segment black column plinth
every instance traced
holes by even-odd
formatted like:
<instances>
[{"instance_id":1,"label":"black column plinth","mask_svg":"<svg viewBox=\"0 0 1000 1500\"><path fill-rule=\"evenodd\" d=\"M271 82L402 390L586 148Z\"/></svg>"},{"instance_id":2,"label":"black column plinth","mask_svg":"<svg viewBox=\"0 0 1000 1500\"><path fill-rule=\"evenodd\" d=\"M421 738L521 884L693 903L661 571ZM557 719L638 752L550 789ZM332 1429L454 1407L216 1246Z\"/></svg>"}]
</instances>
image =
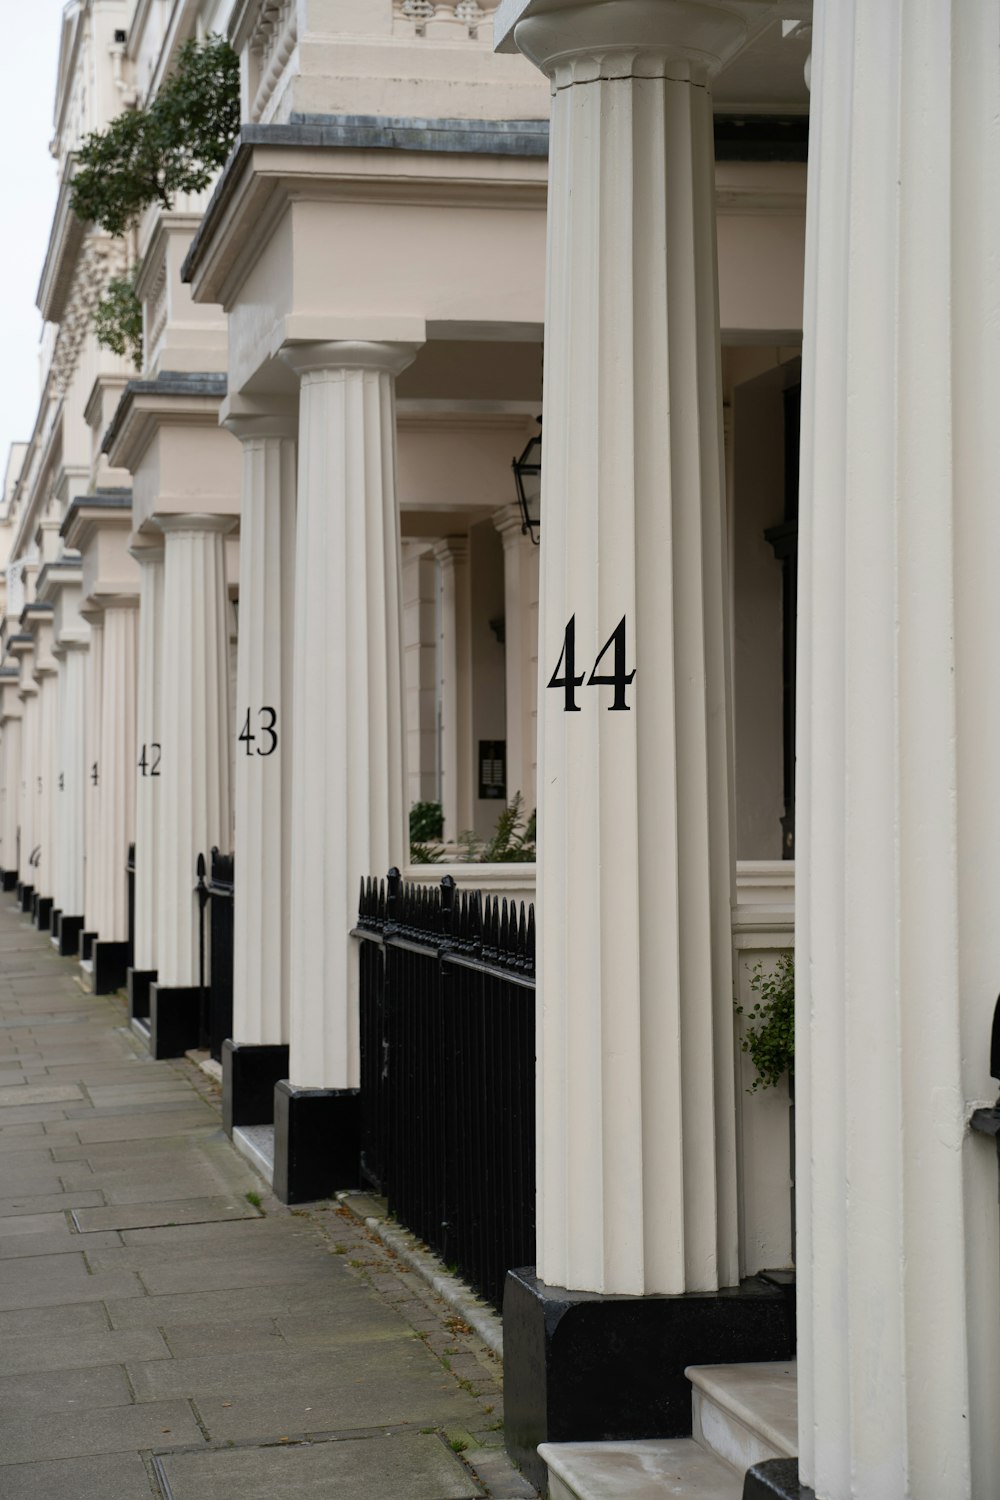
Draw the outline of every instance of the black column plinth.
<instances>
[{"instance_id":1,"label":"black column plinth","mask_svg":"<svg viewBox=\"0 0 1000 1500\"><path fill-rule=\"evenodd\" d=\"M41 897L35 897L34 914L36 926L39 931L50 931L53 904L53 898Z\"/></svg>"},{"instance_id":2,"label":"black column plinth","mask_svg":"<svg viewBox=\"0 0 1000 1500\"><path fill-rule=\"evenodd\" d=\"M79 959L83 962L87 962L91 960L92 956L93 946L98 936L96 932L81 929L79 936L78 951Z\"/></svg>"},{"instance_id":3,"label":"black column plinth","mask_svg":"<svg viewBox=\"0 0 1000 1500\"><path fill-rule=\"evenodd\" d=\"M289 1046L276 1044L270 1045L239 1043L227 1038L222 1045L223 1097L223 1126L230 1137L235 1127L273 1123L275 1106L274 1099L275 1084L287 1078L289 1067Z\"/></svg>"},{"instance_id":4,"label":"black column plinth","mask_svg":"<svg viewBox=\"0 0 1000 1500\"><path fill-rule=\"evenodd\" d=\"M50 933L53 939L58 943L62 917L62 913L61 909L53 908L50 919Z\"/></svg>"},{"instance_id":5,"label":"black column plinth","mask_svg":"<svg viewBox=\"0 0 1000 1500\"><path fill-rule=\"evenodd\" d=\"M16 891L18 883L17 870L4 870L2 873L2 890L7 893Z\"/></svg>"},{"instance_id":6,"label":"black column plinth","mask_svg":"<svg viewBox=\"0 0 1000 1500\"><path fill-rule=\"evenodd\" d=\"M154 981L149 987L150 1053L155 1060L182 1056L188 1051L198 1047L201 1033L201 992L198 987L164 986Z\"/></svg>"},{"instance_id":7,"label":"black column plinth","mask_svg":"<svg viewBox=\"0 0 1000 1500\"><path fill-rule=\"evenodd\" d=\"M141 971L131 967L127 970L126 983L129 1005L130 1020L148 1020L150 1013L150 989L157 977L157 970Z\"/></svg>"},{"instance_id":8,"label":"black column plinth","mask_svg":"<svg viewBox=\"0 0 1000 1500\"><path fill-rule=\"evenodd\" d=\"M92 992L97 995L110 994L125 986L129 952L128 941L109 941L98 938L93 941L91 952L92 968Z\"/></svg>"},{"instance_id":9,"label":"black column plinth","mask_svg":"<svg viewBox=\"0 0 1000 1500\"><path fill-rule=\"evenodd\" d=\"M360 1186L360 1090L304 1090L283 1079L274 1088L274 1153L273 1190L282 1203L297 1203L331 1197L338 1190Z\"/></svg>"},{"instance_id":10,"label":"black column plinth","mask_svg":"<svg viewBox=\"0 0 1000 1500\"><path fill-rule=\"evenodd\" d=\"M797 1458L768 1460L754 1466L746 1472L744 1481L743 1500L815 1500L815 1490L800 1483Z\"/></svg>"},{"instance_id":11,"label":"black column plinth","mask_svg":"<svg viewBox=\"0 0 1000 1500\"><path fill-rule=\"evenodd\" d=\"M26 913L30 913L33 908L34 887L23 883L20 887L20 903L22 912Z\"/></svg>"},{"instance_id":12,"label":"black column plinth","mask_svg":"<svg viewBox=\"0 0 1000 1500\"><path fill-rule=\"evenodd\" d=\"M80 916L72 916L62 913L60 918L58 930L58 951L61 957L77 957L79 953L79 942L83 927L84 918Z\"/></svg>"},{"instance_id":13,"label":"black column plinth","mask_svg":"<svg viewBox=\"0 0 1000 1500\"><path fill-rule=\"evenodd\" d=\"M795 1330L788 1303L781 1292L756 1278L716 1293L693 1293L677 1296L615 1296L572 1291L543 1284L529 1268L507 1274L503 1312L505 1436L507 1449L533 1484L544 1490L547 1468L536 1452L539 1443L683 1437L692 1434L691 1387L683 1372L688 1365L781 1360L795 1356Z\"/></svg>"}]
</instances>

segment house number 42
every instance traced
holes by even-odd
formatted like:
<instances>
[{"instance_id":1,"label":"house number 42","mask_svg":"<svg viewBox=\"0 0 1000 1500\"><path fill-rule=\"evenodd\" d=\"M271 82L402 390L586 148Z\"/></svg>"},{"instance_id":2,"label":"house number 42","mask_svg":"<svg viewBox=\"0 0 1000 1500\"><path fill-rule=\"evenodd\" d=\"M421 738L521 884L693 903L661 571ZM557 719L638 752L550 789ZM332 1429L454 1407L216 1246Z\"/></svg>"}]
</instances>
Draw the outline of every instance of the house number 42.
<instances>
[{"instance_id":1,"label":"house number 42","mask_svg":"<svg viewBox=\"0 0 1000 1500\"><path fill-rule=\"evenodd\" d=\"M589 676L584 673L576 674L575 615L570 618L565 630L562 652L555 670L547 685L548 689L562 689L564 693L564 712L581 712L576 700L576 690L582 686L610 686L614 688L614 698L607 711L631 711L631 706L625 700L626 688L635 680L636 668L626 672L626 620L624 616L597 656ZM599 668L613 648L612 672L599 673Z\"/></svg>"}]
</instances>

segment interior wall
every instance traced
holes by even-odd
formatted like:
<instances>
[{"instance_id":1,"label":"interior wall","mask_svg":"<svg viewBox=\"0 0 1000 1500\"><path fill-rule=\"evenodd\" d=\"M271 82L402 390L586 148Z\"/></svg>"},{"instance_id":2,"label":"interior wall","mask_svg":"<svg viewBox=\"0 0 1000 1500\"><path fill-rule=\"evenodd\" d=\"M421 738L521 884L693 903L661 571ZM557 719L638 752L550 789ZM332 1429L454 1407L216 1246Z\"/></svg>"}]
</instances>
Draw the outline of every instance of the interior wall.
<instances>
[{"instance_id":1,"label":"interior wall","mask_svg":"<svg viewBox=\"0 0 1000 1500\"><path fill-rule=\"evenodd\" d=\"M472 757L474 826L479 837L490 837L505 803L503 799L479 798L479 741L484 740L504 740L506 736L505 676L505 648L491 623L503 621L505 608L503 544L493 524L490 520L471 527L469 532L471 583L471 655L473 686L472 718L473 724L473 743L468 749Z\"/></svg>"},{"instance_id":2,"label":"interior wall","mask_svg":"<svg viewBox=\"0 0 1000 1500\"><path fill-rule=\"evenodd\" d=\"M777 350L729 350L728 371L732 429L730 451L732 469L730 533L732 582L732 623L736 809L736 857L742 860L781 859L783 798L782 691L782 568L764 534L766 529L782 521L784 513L784 439L783 390L798 377L798 360L781 360Z\"/></svg>"}]
</instances>

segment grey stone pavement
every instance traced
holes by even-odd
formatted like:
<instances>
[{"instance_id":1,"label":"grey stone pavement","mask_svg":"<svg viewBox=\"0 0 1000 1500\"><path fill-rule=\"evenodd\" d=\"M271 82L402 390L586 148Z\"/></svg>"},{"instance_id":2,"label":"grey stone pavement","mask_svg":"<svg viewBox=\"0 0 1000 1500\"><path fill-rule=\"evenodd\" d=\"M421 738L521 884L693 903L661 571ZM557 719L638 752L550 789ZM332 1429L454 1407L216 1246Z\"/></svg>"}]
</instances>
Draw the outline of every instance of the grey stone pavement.
<instances>
[{"instance_id":1,"label":"grey stone pavement","mask_svg":"<svg viewBox=\"0 0 1000 1500\"><path fill-rule=\"evenodd\" d=\"M153 1063L130 1033L122 998L88 996L71 964L3 897L0 916L0 1500L354 1500L462 1500L479 1495L514 1500L535 1494L503 1455L500 1363L459 1316L341 1203L287 1209L278 1204L221 1131L217 1088L191 1061Z\"/></svg>"}]
</instances>

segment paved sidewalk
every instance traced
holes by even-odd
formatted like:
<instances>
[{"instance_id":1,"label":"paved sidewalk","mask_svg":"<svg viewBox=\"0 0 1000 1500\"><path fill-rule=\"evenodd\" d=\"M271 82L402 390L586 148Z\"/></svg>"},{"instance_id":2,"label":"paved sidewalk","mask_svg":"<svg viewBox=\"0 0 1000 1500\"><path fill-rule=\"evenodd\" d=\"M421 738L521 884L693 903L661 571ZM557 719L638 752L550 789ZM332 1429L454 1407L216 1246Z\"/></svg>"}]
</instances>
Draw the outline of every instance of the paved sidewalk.
<instances>
[{"instance_id":1,"label":"paved sidewalk","mask_svg":"<svg viewBox=\"0 0 1000 1500\"><path fill-rule=\"evenodd\" d=\"M0 910L0 1496L8 1500L447 1500L535 1495L502 1454L500 1364L460 1318L342 1205L290 1210L278 1204L221 1132L216 1089L191 1063L152 1063L131 1035L121 999L87 996L70 964L6 900Z\"/></svg>"}]
</instances>

